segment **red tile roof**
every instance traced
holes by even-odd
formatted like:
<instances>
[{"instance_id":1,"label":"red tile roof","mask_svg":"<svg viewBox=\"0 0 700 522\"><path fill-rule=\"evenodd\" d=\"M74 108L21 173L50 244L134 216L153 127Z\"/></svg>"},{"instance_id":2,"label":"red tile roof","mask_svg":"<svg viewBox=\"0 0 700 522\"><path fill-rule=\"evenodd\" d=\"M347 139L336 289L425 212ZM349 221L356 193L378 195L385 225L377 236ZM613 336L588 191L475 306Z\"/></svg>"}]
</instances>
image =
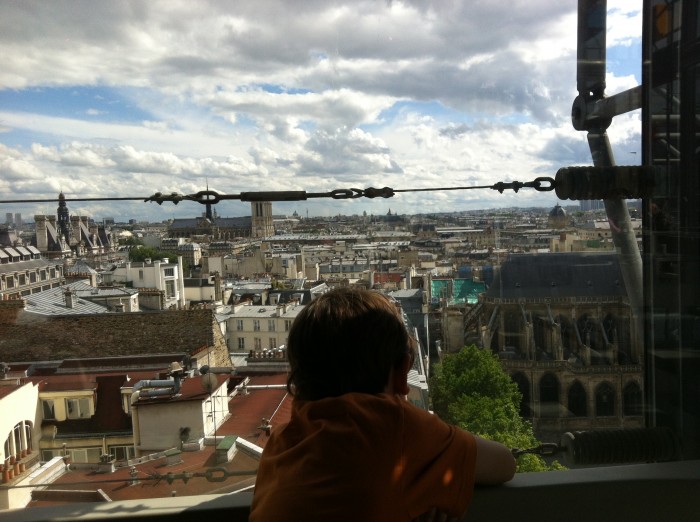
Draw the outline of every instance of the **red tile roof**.
<instances>
[{"instance_id":1,"label":"red tile roof","mask_svg":"<svg viewBox=\"0 0 700 522\"><path fill-rule=\"evenodd\" d=\"M269 419L271 426L271 430L283 423L288 422L291 414L291 398L288 394L286 388L287 373L278 373L276 374L251 374L246 388L247 392L239 393L230 400L229 409L231 416L217 432L224 434L235 434L263 448L269 436L261 427L263 419Z\"/></svg>"},{"instance_id":2,"label":"red tile roof","mask_svg":"<svg viewBox=\"0 0 700 522\"><path fill-rule=\"evenodd\" d=\"M70 471L56 480L49 488L75 491L101 489L111 500L122 500L164 497L193 495L232 492L254 484L255 475L227 476L223 482L211 482L204 475L209 468L223 467L228 472L240 472L257 470L258 459L239 449L231 462L221 465L216 463L215 449L213 445L198 451L180 453L181 463L168 466L163 458L135 466L139 483L133 484L128 466L119 468L113 473L99 473L95 472L96 465L72 466ZM216 436L236 435L261 447L265 445L268 435L259 427L263 418L269 419L273 430L290 419L292 398L285 389L287 373L247 375L247 393L239 393L231 398L229 405L230 417L217 429ZM98 392L109 391L109 395L119 396L119 389L125 382L122 375L108 375L98 380ZM183 380L182 393L189 400L208 396L202 389L198 377ZM64 503L54 499L31 502L27 507L53 505ZM186 472L195 474L186 481L181 478L174 478L169 484L167 473L181 474ZM229 375L216 375L222 385ZM233 376L232 383L238 383L241 377ZM128 384L133 386L139 379L132 379ZM74 502L77 500L66 497L65 502ZM114 411L105 407L105 412ZM101 422L110 422L102 418Z\"/></svg>"},{"instance_id":3,"label":"red tile roof","mask_svg":"<svg viewBox=\"0 0 700 522\"><path fill-rule=\"evenodd\" d=\"M258 463L257 459L239 450L230 462L217 465L214 446L206 446L203 450L191 452L183 452L179 455L181 462L169 466L164 459L154 460L135 466L137 483L133 482L129 467L118 468L112 473L96 473L95 466L71 466L70 470L52 483L49 489L56 490L81 491L101 489L112 501L137 499L170 497L174 495L183 496L232 492L253 485ZM226 476L224 481L212 482L202 475L210 468L222 468L228 472L253 472L234 476ZM62 502L56 499L30 502L27 507L49 506L77 501L66 494L66 500ZM187 472L195 475L186 480L180 475ZM168 483L168 473L174 474L173 482ZM209 472L215 476L223 476L223 472Z\"/></svg>"}]
</instances>

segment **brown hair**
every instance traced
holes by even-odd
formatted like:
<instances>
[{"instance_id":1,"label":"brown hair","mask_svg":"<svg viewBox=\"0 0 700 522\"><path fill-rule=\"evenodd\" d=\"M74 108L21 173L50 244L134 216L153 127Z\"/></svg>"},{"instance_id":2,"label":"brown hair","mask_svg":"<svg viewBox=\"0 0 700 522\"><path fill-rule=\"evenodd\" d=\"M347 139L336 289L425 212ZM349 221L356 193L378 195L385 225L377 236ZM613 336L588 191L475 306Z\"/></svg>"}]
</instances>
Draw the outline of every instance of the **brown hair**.
<instances>
[{"instance_id":1,"label":"brown hair","mask_svg":"<svg viewBox=\"0 0 700 522\"><path fill-rule=\"evenodd\" d=\"M350 392L377 394L384 390L393 369L398 369L407 355L414 358L414 343L408 333L397 304L379 292L350 288L339 288L322 295L310 303L298 314L289 332L287 349L291 370L288 381L288 389L297 399L312 400L337 396Z\"/></svg>"}]
</instances>

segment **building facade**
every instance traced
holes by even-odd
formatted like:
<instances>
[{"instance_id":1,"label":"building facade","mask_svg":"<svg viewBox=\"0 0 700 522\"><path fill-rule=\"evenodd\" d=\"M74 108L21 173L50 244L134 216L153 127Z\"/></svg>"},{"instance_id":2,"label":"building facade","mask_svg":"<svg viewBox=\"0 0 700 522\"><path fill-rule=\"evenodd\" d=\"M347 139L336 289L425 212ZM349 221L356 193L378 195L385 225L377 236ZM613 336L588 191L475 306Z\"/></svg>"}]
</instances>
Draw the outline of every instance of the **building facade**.
<instances>
[{"instance_id":1,"label":"building facade","mask_svg":"<svg viewBox=\"0 0 700 522\"><path fill-rule=\"evenodd\" d=\"M140 262L127 262L113 267L102 274L104 283L109 285L122 284L139 289L141 295L141 308L148 309L159 309L182 308L186 305L182 259L180 258L177 263L171 263L168 259ZM155 302L145 302L145 298L148 293L146 289L152 289L162 294L162 298Z\"/></svg>"},{"instance_id":2,"label":"building facade","mask_svg":"<svg viewBox=\"0 0 700 522\"><path fill-rule=\"evenodd\" d=\"M465 344L475 344L498 355L503 367L518 385L522 394L521 413L532 421L537 434L542 440L557 442L564 432L583 429L642 427L643 365L642 342L633 311L628 301L617 257L614 253L512 254L501 267L488 291L480 295L479 302L464 315Z\"/></svg>"},{"instance_id":3,"label":"building facade","mask_svg":"<svg viewBox=\"0 0 700 522\"><path fill-rule=\"evenodd\" d=\"M271 306L249 305L237 306L227 320L226 330L227 334L227 345L230 351L241 352L259 352L276 350L282 346L286 346L288 333L292 323L298 313L302 310L304 305L294 304L283 304Z\"/></svg>"},{"instance_id":4,"label":"building facade","mask_svg":"<svg viewBox=\"0 0 700 522\"><path fill-rule=\"evenodd\" d=\"M274 227L274 222L272 212L272 204L269 202L251 202L251 214L252 218L251 223L251 236L255 238L262 238L274 236L275 232Z\"/></svg>"},{"instance_id":5,"label":"building facade","mask_svg":"<svg viewBox=\"0 0 700 522\"><path fill-rule=\"evenodd\" d=\"M26 247L10 247L0 248L0 299L15 299L28 296L46 290L58 287L63 283L63 263L59 261L43 259L36 247L28 246Z\"/></svg>"}]
</instances>

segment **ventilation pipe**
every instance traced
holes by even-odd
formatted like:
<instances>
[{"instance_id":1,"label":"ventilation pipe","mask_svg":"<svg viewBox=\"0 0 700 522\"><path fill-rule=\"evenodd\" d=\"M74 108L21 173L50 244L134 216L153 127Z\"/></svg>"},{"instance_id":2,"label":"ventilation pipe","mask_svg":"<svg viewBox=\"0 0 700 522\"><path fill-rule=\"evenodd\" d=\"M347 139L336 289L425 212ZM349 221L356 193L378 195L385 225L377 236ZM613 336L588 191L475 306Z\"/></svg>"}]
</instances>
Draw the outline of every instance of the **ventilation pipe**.
<instances>
[{"instance_id":1,"label":"ventilation pipe","mask_svg":"<svg viewBox=\"0 0 700 522\"><path fill-rule=\"evenodd\" d=\"M145 397L164 396L168 395L172 396L177 395L180 391L183 368L178 362L171 363L169 373L173 379L149 380L142 380L136 383L133 388L133 393L139 392L139 397Z\"/></svg>"}]
</instances>

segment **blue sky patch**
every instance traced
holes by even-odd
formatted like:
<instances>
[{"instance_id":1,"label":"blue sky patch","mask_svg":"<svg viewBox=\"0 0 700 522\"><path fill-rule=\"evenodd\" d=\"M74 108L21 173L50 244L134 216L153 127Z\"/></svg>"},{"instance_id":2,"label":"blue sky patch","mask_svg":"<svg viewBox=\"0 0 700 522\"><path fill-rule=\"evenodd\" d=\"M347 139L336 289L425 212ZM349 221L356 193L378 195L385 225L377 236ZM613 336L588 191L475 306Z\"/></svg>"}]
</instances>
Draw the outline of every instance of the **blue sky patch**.
<instances>
[{"instance_id":1,"label":"blue sky patch","mask_svg":"<svg viewBox=\"0 0 700 522\"><path fill-rule=\"evenodd\" d=\"M0 110L18 112L39 113L55 117L112 122L138 122L155 119L151 114L141 109L127 96L120 90L106 87L78 86L69 87L45 87L20 90L0 89Z\"/></svg>"}]
</instances>

